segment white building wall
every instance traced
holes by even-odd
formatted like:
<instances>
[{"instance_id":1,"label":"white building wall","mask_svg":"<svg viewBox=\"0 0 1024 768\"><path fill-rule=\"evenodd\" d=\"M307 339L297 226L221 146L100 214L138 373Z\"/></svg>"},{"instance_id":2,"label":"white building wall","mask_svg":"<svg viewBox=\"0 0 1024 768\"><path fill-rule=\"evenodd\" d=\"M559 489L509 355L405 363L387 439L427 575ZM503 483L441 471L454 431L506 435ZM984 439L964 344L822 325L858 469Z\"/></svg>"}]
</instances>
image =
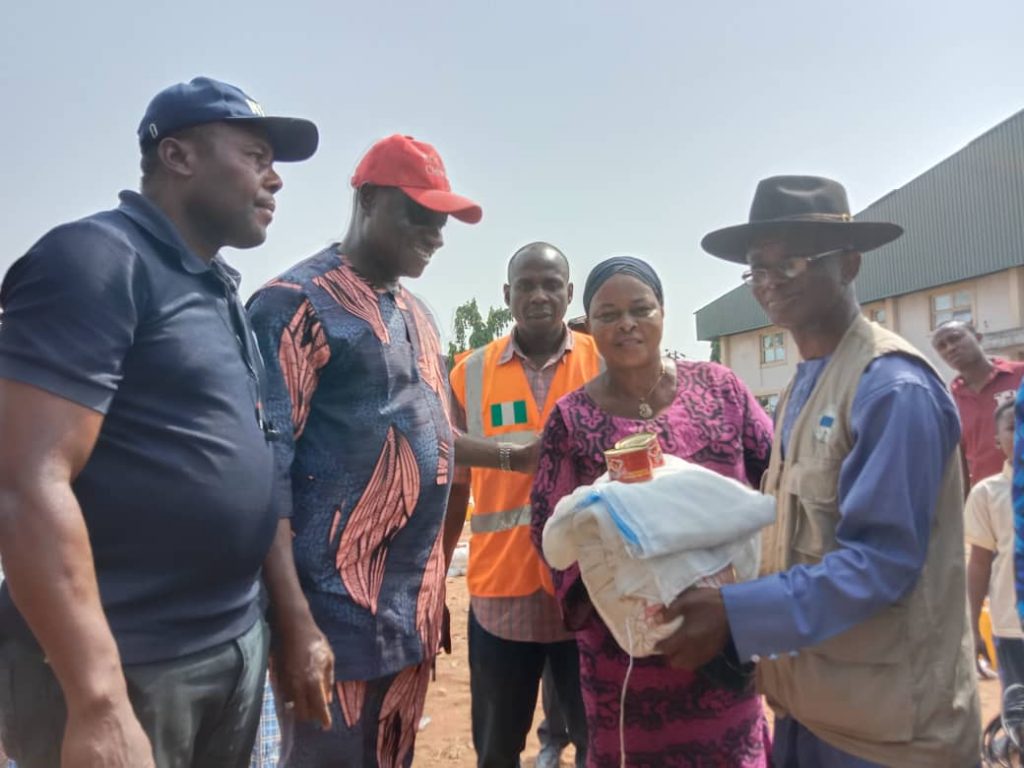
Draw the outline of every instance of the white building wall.
<instances>
[{"instance_id":1,"label":"white building wall","mask_svg":"<svg viewBox=\"0 0 1024 768\"><path fill-rule=\"evenodd\" d=\"M766 328L730 336L728 364L755 395L777 394L792 377L798 357L798 352L790 334L786 333L786 358L785 362L761 366L761 336L769 333L778 332L776 328Z\"/></svg>"},{"instance_id":2,"label":"white building wall","mask_svg":"<svg viewBox=\"0 0 1024 768\"><path fill-rule=\"evenodd\" d=\"M927 356L932 363L937 367L947 380L952 377L952 372L941 360L931 345L931 322L930 293L921 292L896 297L897 326L892 328Z\"/></svg>"},{"instance_id":3,"label":"white building wall","mask_svg":"<svg viewBox=\"0 0 1024 768\"><path fill-rule=\"evenodd\" d=\"M1020 326L1019 308L1011 304L1011 283L1018 276L1012 273L1021 270L1014 270L985 276L974 281L975 317L977 330L983 334L1008 330Z\"/></svg>"},{"instance_id":4,"label":"white building wall","mask_svg":"<svg viewBox=\"0 0 1024 768\"><path fill-rule=\"evenodd\" d=\"M1017 268L968 281L944 286L868 304L865 309L885 307L887 316L887 326L904 337L926 355L948 381L953 377L953 371L942 362L931 346L931 296L953 290L970 290L973 297L973 312L977 329L987 338L982 341L990 353L1017 359L1024 358L1024 268ZM786 334L786 359L784 363L761 365L761 335L779 331L774 326L731 336L723 346L723 362L734 370L756 396L764 396L778 393L794 374L799 354L791 335Z\"/></svg>"},{"instance_id":5,"label":"white building wall","mask_svg":"<svg viewBox=\"0 0 1024 768\"><path fill-rule=\"evenodd\" d=\"M946 285L896 298L898 321L897 332L925 353L949 381L955 373L941 361L931 346L931 299L933 295L966 289L972 294L972 307L975 326L983 336L983 342L990 353L1013 358L1017 357L1022 348L1020 344L1008 343L1010 335L1021 327L1019 292L1019 282L1022 270L1018 268L967 281ZM985 343L984 336L989 336L992 343Z\"/></svg>"}]
</instances>

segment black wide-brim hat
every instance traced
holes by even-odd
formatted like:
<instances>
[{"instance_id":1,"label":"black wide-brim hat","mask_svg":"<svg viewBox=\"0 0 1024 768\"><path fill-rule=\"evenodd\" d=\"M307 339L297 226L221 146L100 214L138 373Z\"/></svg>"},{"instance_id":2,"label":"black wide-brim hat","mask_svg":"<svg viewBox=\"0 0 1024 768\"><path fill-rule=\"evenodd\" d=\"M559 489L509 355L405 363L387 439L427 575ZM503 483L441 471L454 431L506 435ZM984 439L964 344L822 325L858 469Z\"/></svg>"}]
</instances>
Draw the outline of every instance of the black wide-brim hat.
<instances>
[{"instance_id":1,"label":"black wide-brim hat","mask_svg":"<svg viewBox=\"0 0 1024 768\"><path fill-rule=\"evenodd\" d=\"M800 251L818 253L841 248L863 252L877 248L898 238L904 233L902 227L886 222L855 221L850 213L845 188L836 181L815 176L776 176L759 181L752 203L748 223L715 230L702 238L701 245L710 255L746 265L748 249L757 242L780 241Z\"/></svg>"}]
</instances>

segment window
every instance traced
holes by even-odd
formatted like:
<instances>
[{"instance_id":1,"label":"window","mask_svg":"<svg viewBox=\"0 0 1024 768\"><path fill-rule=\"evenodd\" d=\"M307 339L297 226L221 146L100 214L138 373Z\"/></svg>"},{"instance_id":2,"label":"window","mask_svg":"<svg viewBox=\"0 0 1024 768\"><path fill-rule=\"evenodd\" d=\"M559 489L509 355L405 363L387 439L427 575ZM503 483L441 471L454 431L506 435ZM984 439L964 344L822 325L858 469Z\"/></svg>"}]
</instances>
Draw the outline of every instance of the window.
<instances>
[{"instance_id":1,"label":"window","mask_svg":"<svg viewBox=\"0 0 1024 768\"><path fill-rule=\"evenodd\" d=\"M885 307L881 307L877 308L868 309L868 319L883 326L887 326L887 313Z\"/></svg>"},{"instance_id":2,"label":"window","mask_svg":"<svg viewBox=\"0 0 1024 768\"><path fill-rule=\"evenodd\" d=\"M766 334L761 336L761 361L762 365L767 365L784 362L786 358L785 341L784 335L781 331L777 333Z\"/></svg>"},{"instance_id":3,"label":"window","mask_svg":"<svg viewBox=\"0 0 1024 768\"><path fill-rule=\"evenodd\" d=\"M771 395L765 395L757 396L756 399L758 402L764 409L768 415L774 417L778 404L779 398L779 394L773 394Z\"/></svg>"},{"instance_id":4,"label":"window","mask_svg":"<svg viewBox=\"0 0 1024 768\"><path fill-rule=\"evenodd\" d=\"M954 320L966 322L973 322L973 305L971 292L967 290L959 290L931 296L932 328L936 328L944 323Z\"/></svg>"}]
</instances>

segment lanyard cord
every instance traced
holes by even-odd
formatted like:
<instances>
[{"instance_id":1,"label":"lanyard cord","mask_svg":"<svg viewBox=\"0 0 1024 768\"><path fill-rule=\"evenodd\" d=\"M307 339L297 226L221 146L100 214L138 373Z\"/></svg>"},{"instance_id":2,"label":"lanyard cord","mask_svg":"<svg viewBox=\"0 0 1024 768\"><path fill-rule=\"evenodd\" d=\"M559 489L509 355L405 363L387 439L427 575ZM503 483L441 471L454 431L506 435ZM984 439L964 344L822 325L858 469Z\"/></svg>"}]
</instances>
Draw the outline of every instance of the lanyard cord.
<instances>
[{"instance_id":1,"label":"lanyard cord","mask_svg":"<svg viewBox=\"0 0 1024 768\"><path fill-rule=\"evenodd\" d=\"M228 305L229 316L239 351L252 383L255 403L255 414L257 423L268 442L276 441L280 435L266 415L263 400L263 383L265 375L265 369L254 334L249 324L234 282L218 262L212 261L211 269L223 287Z\"/></svg>"}]
</instances>

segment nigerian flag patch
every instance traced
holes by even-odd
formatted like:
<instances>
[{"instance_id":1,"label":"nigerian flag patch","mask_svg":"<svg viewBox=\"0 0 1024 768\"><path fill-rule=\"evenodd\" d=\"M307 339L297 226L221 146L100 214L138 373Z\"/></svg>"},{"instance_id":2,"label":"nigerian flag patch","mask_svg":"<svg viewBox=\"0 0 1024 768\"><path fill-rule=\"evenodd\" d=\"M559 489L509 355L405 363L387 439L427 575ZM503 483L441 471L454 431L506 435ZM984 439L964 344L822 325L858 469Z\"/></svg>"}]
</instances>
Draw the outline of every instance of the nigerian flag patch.
<instances>
[{"instance_id":1,"label":"nigerian flag patch","mask_svg":"<svg viewBox=\"0 0 1024 768\"><path fill-rule=\"evenodd\" d=\"M527 424L527 404L525 400L518 400L491 404L490 408L491 414L492 427L500 427L518 424Z\"/></svg>"}]
</instances>

